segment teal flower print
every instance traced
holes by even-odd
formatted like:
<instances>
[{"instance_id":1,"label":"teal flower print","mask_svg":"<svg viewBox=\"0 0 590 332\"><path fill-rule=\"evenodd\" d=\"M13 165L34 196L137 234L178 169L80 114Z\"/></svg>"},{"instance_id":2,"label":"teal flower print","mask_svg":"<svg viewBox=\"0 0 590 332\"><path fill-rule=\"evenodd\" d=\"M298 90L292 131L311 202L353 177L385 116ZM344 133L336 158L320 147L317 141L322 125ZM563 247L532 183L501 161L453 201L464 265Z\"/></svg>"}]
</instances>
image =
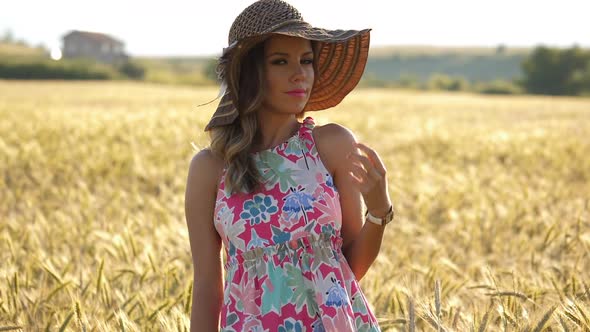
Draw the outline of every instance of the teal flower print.
<instances>
[{"instance_id":1,"label":"teal flower print","mask_svg":"<svg viewBox=\"0 0 590 332\"><path fill-rule=\"evenodd\" d=\"M268 278L264 281L262 287L261 310L261 314L264 315L273 312L277 314L281 312L283 305L290 302L293 295L293 290L287 286L287 278L284 269L271 263L267 263L267 274Z\"/></svg>"},{"instance_id":2,"label":"teal flower print","mask_svg":"<svg viewBox=\"0 0 590 332\"><path fill-rule=\"evenodd\" d=\"M379 330L374 326L370 326L369 323L365 322L362 321L361 317L357 317L357 318L355 321L355 326L358 332L378 332Z\"/></svg>"},{"instance_id":3,"label":"teal flower print","mask_svg":"<svg viewBox=\"0 0 590 332\"><path fill-rule=\"evenodd\" d=\"M251 239L249 243L248 242L247 250L250 250L254 248L263 247L269 244L268 240L263 239L259 236L254 228L252 228L251 231Z\"/></svg>"},{"instance_id":4,"label":"teal flower print","mask_svg":"<svg viewBox=\"0 0 590 332\"><path fill-rule=\"evenodd\" d=\"M272 239L274 243L282 243L290 240L291 238L291 233L283 231L281 229L271 225L271 227L273 235Z\"/></svg>"},{"instance_id":5,"label":"teal flower print","mask_svg":"<svg viewBox=\"0 0 590 332\"><path fill-rule=\"evenodd\" d=\"M287 159L278 154L267 151L262 151L256 160L256 164L263 179L267 186L274 187L278 181L281 192L286 192L290 186L295 186L297 184L293 177L296 172L292 167L291 162Z\"/></svg>"},{"instance_id":6,"label":"teal flower print","mask_svg":"<svg viewBox=\"0 0 590 332\"><path fill-rule=\"evenodd\" d=\"M294 290L292 301L295 305L298 311L302 310L304 305L306 306L308 316L313 317L319 313L319 309L317 304L314 290L306 284L302 271L294 265L286 264L287 278L288 278L287 285Z\"/></svg>"},{"instance_id":7,"label":"teal flower print","mask_svg":"<svg viewBox=\"0 0 590 332\"><path fill-rule=\"evenodd\" d=\"M229 255L232 256L236 254L236 248L233 242L229 242Z\"/></svg>"},{"instance_id":8,"label":"teal flower print","mask_svg":"<svg viewBox=\"0 0 590 332\"><path fill-rule=\"evenodd\" d=\"M288 318L284 323L284 324L279 326L278 329L279 332L302 332L303 329L300 321L296 321L291 318Z\"/></svg>"},{"instance_id":9,"label":"teal flower print","mask_svg":"<svg viewBox=\"0 0 590 332\"><path fill-rule=\"evenodd\" d=\"M270 216L278 211L277 204L277 200L270 196L262 194L257 194L250 200L246 200L243 205L243 211L240 215L241 218L245 220L249 220L251 226L258 224L262 222L266 222L270 221Z\"/></svg>"},{"instance_id":10,"label":"teal flower print","mask_svg":"<svg viewBox=\"0 0 590 332\"><path fill-rule=\"evenodd\" d=\"M365 304L361 295L357 293L354 297L351 298L352 302L353 312L358 312L364 315L368 314L368 310Z\"/></svg>"},{"instance_id":11,"label":"teal flower print","mask_svg":"<svg viewBox=\"0 0 590 332\"><path fill-rule=\"evenodd\" d=\"M304 154L304 150L305 146L302 140L298 137L295 138L288 141L288 143L287 147L284 151L286 155L294 155L301 156Z\"/></svg>"},{"instance_id":12,"label":"teal flower print","mask_svg":"<svg viewBox=\"0 0 590 332\"><path fill-rule=\"evenodd\" d=\"M321 231L323 233L327 233L332 235L336 235L336 233L332 225L328 224L322 226Z\"/></svg>"}]
</instances>

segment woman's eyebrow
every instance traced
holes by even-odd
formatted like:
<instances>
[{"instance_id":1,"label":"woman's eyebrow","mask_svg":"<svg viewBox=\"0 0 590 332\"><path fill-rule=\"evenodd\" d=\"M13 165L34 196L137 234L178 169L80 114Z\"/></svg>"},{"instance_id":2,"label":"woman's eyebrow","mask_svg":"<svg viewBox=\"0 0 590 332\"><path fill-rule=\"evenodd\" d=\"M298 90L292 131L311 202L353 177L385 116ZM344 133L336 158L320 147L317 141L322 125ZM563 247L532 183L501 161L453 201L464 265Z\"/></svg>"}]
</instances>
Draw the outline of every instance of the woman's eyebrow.
<instances>
[{"instance_id":1,"label":"woman's eyebrow","mask_svg":"<svg viewBox=\"0 0 590 332\"><path fill-rule=\"evenodd\" d=\"M266 58L277 55L283 56L287 56L291 55L289 53L279 52L274 52L266 56L268 57ZM311 54L313 54L313 51L309 51L302 54L303 56Z\"/></svg>"}]
</instances>

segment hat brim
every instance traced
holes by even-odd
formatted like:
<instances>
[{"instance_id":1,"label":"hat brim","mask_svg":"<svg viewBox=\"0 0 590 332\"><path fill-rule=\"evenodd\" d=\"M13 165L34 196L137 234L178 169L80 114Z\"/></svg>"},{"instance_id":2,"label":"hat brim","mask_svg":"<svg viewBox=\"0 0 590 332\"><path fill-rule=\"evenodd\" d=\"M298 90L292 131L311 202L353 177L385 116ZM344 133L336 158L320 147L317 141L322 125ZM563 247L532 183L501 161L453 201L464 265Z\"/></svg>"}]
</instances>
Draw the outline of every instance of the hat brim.
<instances>
[{"instance_id":1,"label":"hat brim","mask_svg":"<svg viewBox=\"0 0 590 332\"><path fill-rule=\"evenodd\" d=\"M275 34L299 37L317 42L317 46L315 51L317 71L310 97L303 111L316 111L331 108L339 104L349 92L353 90L360 80L364 71L368 57L371 29L357 30L329 30L313 27L305 22L298 22L273 29L272 31L243 40L224 49L224 54L231 53L231 58L238 58L253 46ZM237 92L232 93L231 85L221 99L218 107L204 131L208 131L213 127L231 124L238 116L237 103Z\"/></svg>"}]
</instances>

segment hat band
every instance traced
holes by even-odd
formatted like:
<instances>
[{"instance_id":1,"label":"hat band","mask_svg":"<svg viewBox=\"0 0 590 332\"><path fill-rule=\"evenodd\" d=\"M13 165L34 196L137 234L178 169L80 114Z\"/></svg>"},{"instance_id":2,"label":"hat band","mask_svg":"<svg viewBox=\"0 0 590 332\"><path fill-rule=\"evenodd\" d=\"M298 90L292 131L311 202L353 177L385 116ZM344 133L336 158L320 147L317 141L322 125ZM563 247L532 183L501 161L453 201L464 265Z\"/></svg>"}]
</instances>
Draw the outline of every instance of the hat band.
<instances>
[{"instance_id":1,"label":"hat band","mask_svg":"<svg viewBox=\"0 0 590 332\"><path fill-rule=\"evenodd\" d=\"M287 20L279 23L265 30L263 33L269 33L279 29L285 26L289 25L293 23L302 23L305 25L309 25L307 22L303 21L300 19L290 19L292 20Z\"/></svg>"},{"instance_id":2,"label":"hat band","mask_svg":"<svg viewBox=\"0 0 590 332\"><path fill-rule=\"evenodd\" d=\"M289 20L285 20L267 28L263 31L239 38L233 41L224 49L224 54L228 50L234 47L238 44L243 40L253 37L259 37L264 34L271 33L279 29L291 24L296 23L301 23L306 26L310 24L300 19L291 19Z\"/></svg>"}]
</instances>

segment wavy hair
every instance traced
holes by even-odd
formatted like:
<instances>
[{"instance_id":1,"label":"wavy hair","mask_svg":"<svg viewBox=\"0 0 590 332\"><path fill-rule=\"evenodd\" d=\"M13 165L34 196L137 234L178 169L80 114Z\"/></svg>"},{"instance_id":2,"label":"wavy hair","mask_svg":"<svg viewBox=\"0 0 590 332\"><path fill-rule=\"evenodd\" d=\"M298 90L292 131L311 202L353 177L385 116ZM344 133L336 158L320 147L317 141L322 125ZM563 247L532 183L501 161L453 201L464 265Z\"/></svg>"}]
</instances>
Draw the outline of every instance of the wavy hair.
<instances>
[{"instance_id":1,"label":"wavy hair","mask_svg":"<svg viewBox=\"0 0 590 332\"><path fill-rule=\"evenodd\" d=\"M219 59L217 70L220 80L226 80L229 89L237 91L238 109L239 115L234 122L225 126L213 127L210 131L210 148L216 155L221 156L226 166L225 185L230 193L241 192L251 193L261 184L263 180L250 153L250 149L258 134L257 111L261 107L266 89L265 83L264 54L265 41L261 41L243 55L239 64L232 64L232 54L224 54ZM299 120L305 116L303 111L295 116ZM238 86L232 81L234 77L239 82ZM312 40L312 51L317 48ZM316 63L314 60L314 72L317 73ZM232 74L227 73L234 70Z\"/></svg>"}]
</instances>

